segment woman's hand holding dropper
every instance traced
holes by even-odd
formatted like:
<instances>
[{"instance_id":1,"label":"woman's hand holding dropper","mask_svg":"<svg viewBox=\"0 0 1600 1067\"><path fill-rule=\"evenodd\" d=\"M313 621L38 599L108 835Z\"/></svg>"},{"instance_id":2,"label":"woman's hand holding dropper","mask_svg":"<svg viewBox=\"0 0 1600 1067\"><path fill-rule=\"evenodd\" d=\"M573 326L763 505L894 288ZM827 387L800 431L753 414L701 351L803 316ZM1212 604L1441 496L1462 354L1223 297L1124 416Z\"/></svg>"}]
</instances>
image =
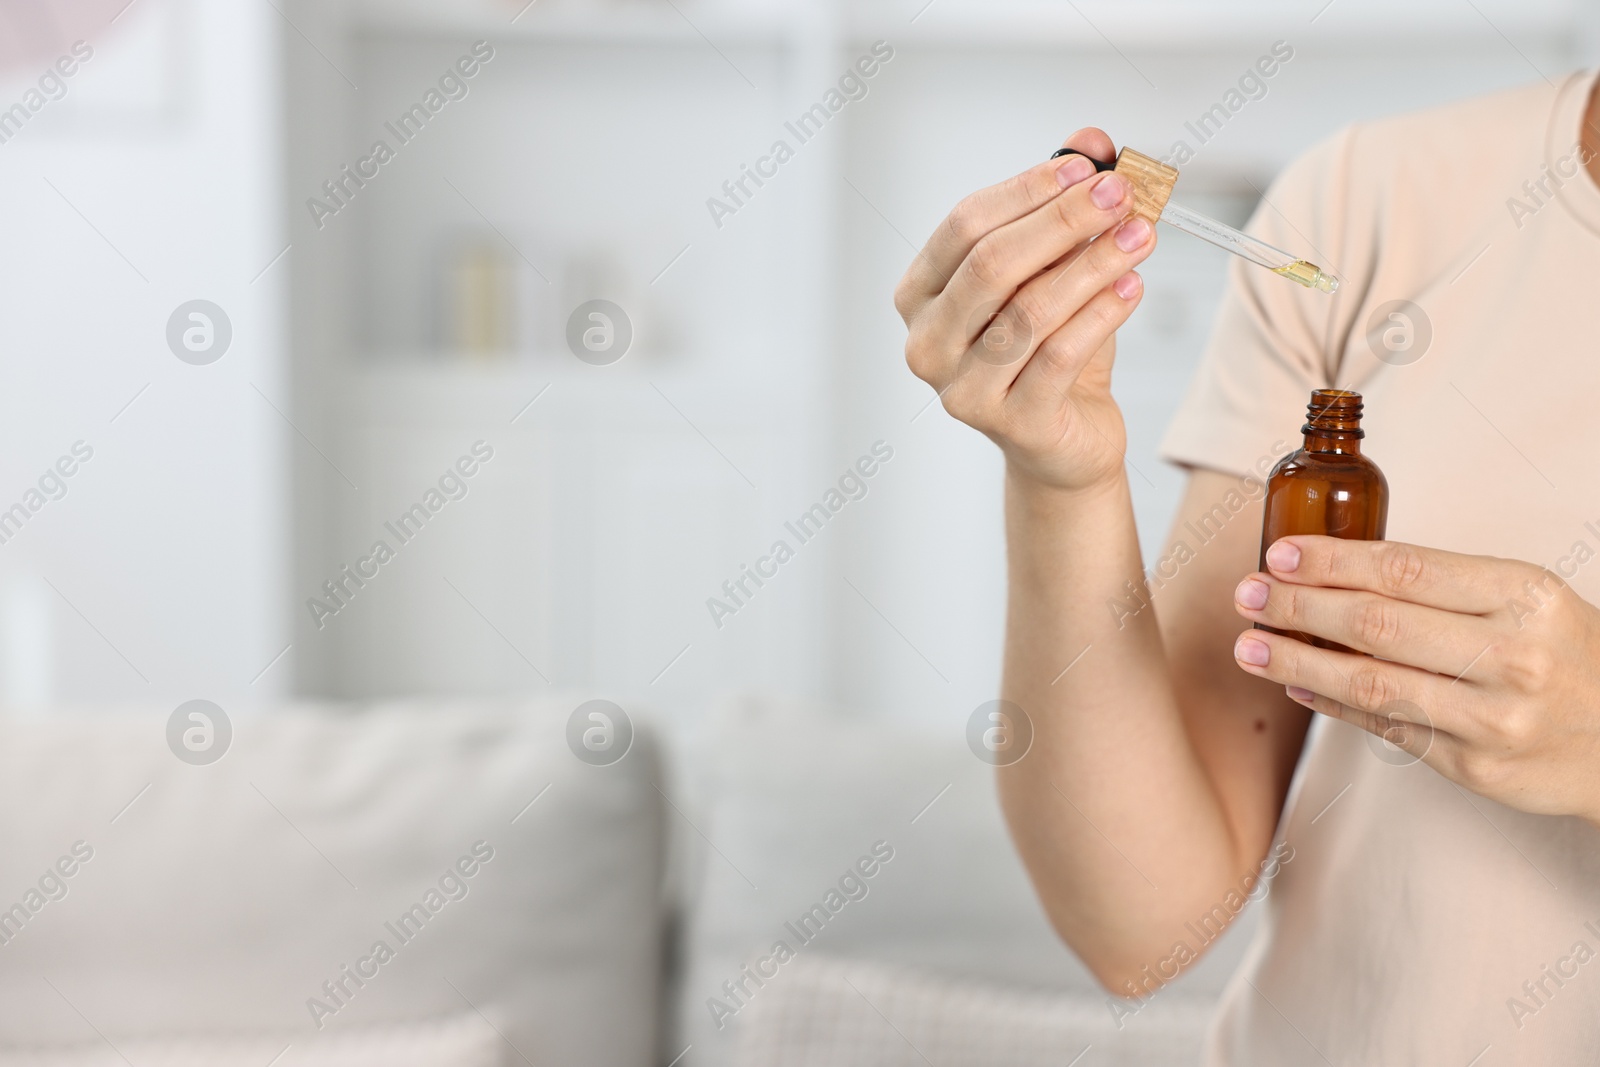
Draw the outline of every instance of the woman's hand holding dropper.
<instances>
[{"instance_id":1,"label":"woman's hand holding dropper","mask_svg":"<svg viewBox=\"0 0 1600 1067\"><path fill-rule=\"evenodd\" d=\"M1155 248L1153 226L1141 219L1127 217L1133 202L1128 184L1115 173L1097 174L1089 158L1072 155L1037 166L1007 181L971 195L957 205L907 271L896 292L896 306L910 329L906 360L915 374L938 390L948 412L994 439L1004 451L1012 477L1051 489L1087 490L1121 477L1126 433L1109 389L1116 331L1139 303L1143 283L1132 269ZM1116 154L1108 135L1092 127L1071 135L1064 146L1109 161Z\"/></svg>"}]
</instances>

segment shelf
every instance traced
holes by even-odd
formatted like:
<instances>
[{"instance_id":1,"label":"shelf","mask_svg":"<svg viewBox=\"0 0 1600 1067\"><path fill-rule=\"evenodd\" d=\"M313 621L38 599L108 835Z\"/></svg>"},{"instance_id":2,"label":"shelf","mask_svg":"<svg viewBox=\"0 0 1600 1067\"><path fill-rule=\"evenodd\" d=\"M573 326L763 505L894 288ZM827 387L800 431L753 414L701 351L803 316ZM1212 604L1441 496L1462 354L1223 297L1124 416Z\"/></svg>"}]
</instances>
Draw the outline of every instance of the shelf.
<instances>
[{"instance_id":1,"label":"shelf","mask_svg":"<svg viewBox=\"0 0 1600 1067\"><path fill-rule=\"evenodd\" d=\"M386 352L352 359L339 391L356 422L382 421L398 411L421 421L458 421L462 418L513 418L535 397L540 397L534 411L577 406L599 414L594 418L627 420L629 410L673 414L665 396L680 402L693 396L695 405L706 410L745 410L753 399L758 410L783 413L804 400L787 382L736 381L675 362L647 362L651 355L632 352L617 366L586 366L564 351L545 355L523 355L496 363L478 363L413 352ZM518 418L518 427L535 420Z\"/></svg>"},{"instance_id":2,"label":"shelf","mask_svg":"<svg viewBox=\"0 0 1600 1067\"><path fill-rule=\"evenodd\" d=\"M1136 50L1144 51L1232 44L1265 45L1278 36L1299 45L1360 43L1370 47L1374 40L1484 39L1503 44L1505 35L1532 36L1553 43L1569 42L1581 21L1573 0L1481 0L1476 9L1446 0L1423 0L1400 6L1384 0L1307 0L1293 5L1255 0L1201 4L1171 0L1088 0L1066 5L1048 0L865 0L847 8L845 34L853 40L882 38L921 44Z\"/></svg>"},{"instance_id":3,"label":"shelf","mask_svg":"<svg viewBox=\"0 0 1600 1067\"><path fill-rule=\"evenodd\" d=\"M1305 0L1290 7L1277 0L1246 0L1205 4L1184 0L1085 0L1068 6L1051 0L864 0L841 7L840 37L849 41L885 39L897 44L1144 51L1247 44L1254 47L1281 36L1298 46L1480 39L1502 44L1509 38L1562 46L1583 35L1580 14L1572 0L1484 0L1468 8L1449 0L1424 0L1397 6L1387 0ZM771 0L767 4L664 0L538 0L525 8L521 0L353 0L351 30L359 36L444 36L505 41L605 44L784 44L829 26L825 5Z\"/></svg>"},{"instance_id":4,"label":"shelf","mask_svg":"<svg viewBox=\"0 0 1600 1067\"><path fill-rule=\"evenodd\" d=\"M523 9L521 0L359 0L351 5L351 32L360 37L404 36L481 38L493 41L611 44L690 44L704 46L708 40L718 43L783 44L803 29L803 15L786 9L749 4L737 7L699 3L686 0L625 0L613 3L587 3L580 0L539 0Z\"/></svg>"},{"instance_id":5,"label":"shelf","mask_svg":"<svg viewBox=\"0 0 1600 1067\"><path fill-rule=\"evenodd\" d=\"M619 363L609 367L586 365L566 351L560 349L536 352L519 351L486 358L475 354L454 354L434 349L368 350L353 356L351 366L359 376L376 380L399 379L490 382L592 377L609 371L613 377L622 372L634 372L647 364L653 374L668 357L637 349L631 350Z\"/></svg>"}]
</instances>

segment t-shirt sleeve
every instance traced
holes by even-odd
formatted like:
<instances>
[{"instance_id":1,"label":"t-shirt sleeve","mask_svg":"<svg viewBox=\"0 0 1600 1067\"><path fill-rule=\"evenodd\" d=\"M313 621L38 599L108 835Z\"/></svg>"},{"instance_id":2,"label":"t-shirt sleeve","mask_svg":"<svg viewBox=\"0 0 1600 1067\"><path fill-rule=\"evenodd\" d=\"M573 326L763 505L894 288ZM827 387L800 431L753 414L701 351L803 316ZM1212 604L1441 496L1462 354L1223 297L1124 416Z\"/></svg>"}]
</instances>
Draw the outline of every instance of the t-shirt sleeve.
<instances>
[{"instance_id":1,"label":"t-shirt sleeve","mask_svg":"<svg viewBox=\"0 0 1600 1067\"><path fill-rule=\"evenodd\" d=\"M1369 251L1352 239L1349 154L1353 132L1348 129L1309 149L1278 176L1258 205L1245 231L1277 247L1312 260L1340 279L1340 291L1331 295L1308 289L1254 264L1230 256L1227 289L1203 357L1160 447L1162 457L1172 463L1238 475L1261 471L1298 440L1311 390L1334 386L1348 325L1339 312L1357 306L1370 274Z\"/></svg>"}]
</instances>

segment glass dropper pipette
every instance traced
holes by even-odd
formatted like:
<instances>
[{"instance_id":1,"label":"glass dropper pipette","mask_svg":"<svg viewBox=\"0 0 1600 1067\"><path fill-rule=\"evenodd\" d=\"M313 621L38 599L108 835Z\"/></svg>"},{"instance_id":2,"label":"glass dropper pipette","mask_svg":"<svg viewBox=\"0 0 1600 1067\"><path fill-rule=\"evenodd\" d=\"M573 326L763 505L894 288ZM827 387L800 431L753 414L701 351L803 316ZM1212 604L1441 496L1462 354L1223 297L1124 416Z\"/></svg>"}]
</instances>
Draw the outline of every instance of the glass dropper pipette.
<instances>
[{"instance_id":1,"label":"glass dropper pipette","mask_svg":"<svg viewBox=\"0 0 1600 1067\"><path fill-rule=\"evenodd\" d=\"M1338 280L1324 272L1317 266L1231 227L1170 201L1162 209L1160 217L1162 221L1310 288L1332 294L1338 287Z\"/></svg>"},{"instance_id":2,"label":"glass dropper pipette","mask_svg":"<svg viewBox=\"0 0 1600 1067\"><path fill-rule=\"evenodd\" d=\"M1201 239L1307 287L1331 294L1337 290L1339 281L1316 265L1220 222L1169 201L1161 209L1160 220ZM1114 170L1116 165L1084 156L1090 159L1098 171ZM1052 158L1073 154L1083 154L1071 149L1060 149Z\"/></svg>"}]
</instances>

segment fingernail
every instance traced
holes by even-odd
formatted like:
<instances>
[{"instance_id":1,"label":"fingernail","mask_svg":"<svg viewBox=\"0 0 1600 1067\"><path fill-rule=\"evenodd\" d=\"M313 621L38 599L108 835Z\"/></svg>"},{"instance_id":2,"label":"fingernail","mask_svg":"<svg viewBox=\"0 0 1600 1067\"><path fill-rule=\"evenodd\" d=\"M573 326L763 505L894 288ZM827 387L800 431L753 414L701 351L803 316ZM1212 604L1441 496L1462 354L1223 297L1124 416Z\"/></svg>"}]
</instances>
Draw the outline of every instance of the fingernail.
<instances>
[{"instance_id":1,"label":"fingernail","mask_svg":"<svg viewBox=\"0 0 1600 1067\"><path fill-rule=\"evenodd\" d=\"M1298 568L1301 558L1301 553L1297 546L1292 543L1280 540L1269 547L1265 558L1270 568L1274 571L1288 573L1293 572Z\"/></svg>"},{"instance_id":2,"label":"fingernail","mask_svg":"<svg viewBox=\"0 0 1600 1067\"><path fill-rule=\"evenodd\" d=\"M1247 578L1236 588L1236 602L1241 606L1250 610L1260 610L1266 606L1269 594L1269 588L1265 583L1253 578Z\"/></svg>"},{"instance_id":3,"label":"fingernail","mask_svg":"<svg viewBox=\"0 0 1600 1067\"><path fill-rule=\"evenodd\" d=\"M1135 217L1122 224L1115 233L1115 242L1118 248L1126 252L1131 252L1145 244L1149 239L1152 229L1149 223L1141 218Z\"/></svg>"},{"instance_id":4,"label":"fingernail","mask_svg":"<svg viewBox=\"0 0 1600 1067\"><path fill-rule=\"evenodd\" d=\"M1131 300L1142 290L1142 279L1137 273L1129 272L1115 281L1112 288L1123 300Z\"/></svg>"},{"instance_id":5,"label":"fingernail","mask_svg":"<svg viewBox=\"0 0 1600 1067\"><path fill-rule=\"evenodd\" d=\"M1285 691L1289 697L1297 702L1308 703L1314 699L1314 695L1311 691L1301 688L1292 686L1288 686Z\"/></svg>"},{"instance_id":6,"label":"fingernail","mask_svg":"<svg viewBox=\"0 0 1600 1067\"><path fill-rule=\"evenodd\" d=\"M1062 189L1066 189L1090 177L1095 171L1092 161L1083 156L1077 155L1069 158L1056 172L1056 180Z\"/></svg>"},{"instance_id":7,"label":"fingernail","mask_svg":"<svg viewBox=\"0 0 1600 1067\"><path fill-rule=\"evenodd\" d=\"M1235 656L1238 661L1245 664L1258 667L1266 667L1270 661L1270 649L1265 643L1248 635L1244 635L1236 643Z\"/></svg>"},{"instance_id":8,"label":"fingernail","mask_svg":"<svg viewBox=\"0 0 1600 1067\"><path fill-rule=\"evenodd\" d=\"M1091 201L1098 207L1105 209L1113 208L1124 200L1128 190L1127 183L1119 176L1113 172L1107 172L1101 176L1091 190Z\"/></svg>"}]
</instances>

